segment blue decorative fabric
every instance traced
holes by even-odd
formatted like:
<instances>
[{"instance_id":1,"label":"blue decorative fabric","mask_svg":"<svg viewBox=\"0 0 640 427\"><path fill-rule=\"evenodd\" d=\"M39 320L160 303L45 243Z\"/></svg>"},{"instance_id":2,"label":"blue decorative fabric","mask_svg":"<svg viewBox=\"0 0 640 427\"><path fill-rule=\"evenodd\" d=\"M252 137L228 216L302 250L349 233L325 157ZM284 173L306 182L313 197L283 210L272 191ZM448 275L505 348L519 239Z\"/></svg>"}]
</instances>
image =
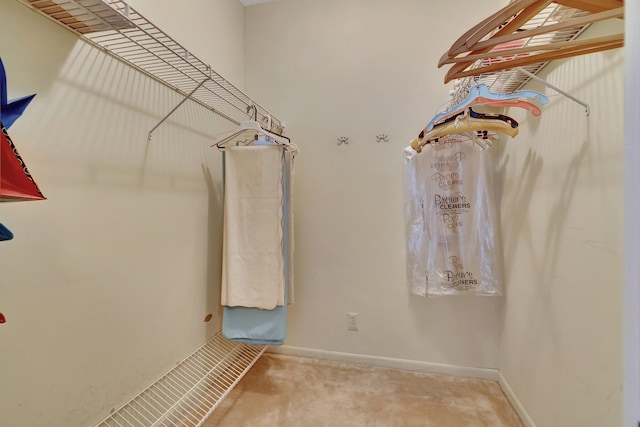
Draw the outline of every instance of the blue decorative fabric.
<instances>
[{"instance_id":1,"label":"blue decorative fabric","mask_svg":"<svg viewBox=\"0 0 640 427\"><path fill-rule=\"evenodd\" d=\"M0 241L4 241L13 239L14 237L13 233L2 224L0 222Z\"/></svg>"},{"instance_id":2,"label":"blue decorative fabric","mask_svg":"<svg viewBox=\"0 0 640 427\"><path fill-rule=\"evenodd\" d=\"M14 122L20 117L26 108L36 95L34 94L18 98L8 101L7 84L5 69L1 59L0 60L0 118L6 129L9 129Z\"/></svg>"}]
</instances>

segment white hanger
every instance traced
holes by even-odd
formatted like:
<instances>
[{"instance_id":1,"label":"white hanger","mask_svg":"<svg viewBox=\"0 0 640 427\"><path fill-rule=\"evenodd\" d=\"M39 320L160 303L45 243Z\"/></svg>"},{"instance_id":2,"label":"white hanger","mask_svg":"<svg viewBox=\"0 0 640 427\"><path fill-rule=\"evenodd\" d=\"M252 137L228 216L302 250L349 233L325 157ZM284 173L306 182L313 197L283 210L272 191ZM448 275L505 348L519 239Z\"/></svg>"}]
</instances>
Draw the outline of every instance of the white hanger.
<instances>
[{"instance_id":1,"label":"white hanger","mask_svg":"<svg viewBox=\"0 0 640 427\"><path fill-rule=\"evenodd\" d=\"M272 141L281 145L290 146L292 145L289 139L287 138L264 129L257 121L251 120L241 122L238 128L226 136L218 138L212 146L216 146L223 149L225 144L242 134L248 132L258 133L266 136L272 140Z\"/></svg>"}]
</instances>

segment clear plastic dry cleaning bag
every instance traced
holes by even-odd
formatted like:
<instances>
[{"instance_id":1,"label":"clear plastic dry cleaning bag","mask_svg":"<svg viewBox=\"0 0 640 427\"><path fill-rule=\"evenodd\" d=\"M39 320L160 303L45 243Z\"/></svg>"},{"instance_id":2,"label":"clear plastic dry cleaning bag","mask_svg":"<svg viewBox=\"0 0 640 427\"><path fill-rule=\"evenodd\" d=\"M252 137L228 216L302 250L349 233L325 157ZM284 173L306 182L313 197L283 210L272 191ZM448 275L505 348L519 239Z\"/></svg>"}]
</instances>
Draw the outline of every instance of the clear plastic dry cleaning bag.
<instances>
[{"instance_id":1,"label":"clear plastic dry cleaning bag","mask_svg":"<svg viewBox=\"0 0 640 427\"><path fill-rule=\"evenodd\" d=\"M494 169L490 150L484 150L470 142L435 145L427 144L419 154L408 148L404 164L405 214L407 230L407 259L410 288L413 293L429 297L452 295L473 295L494 296L502 294L502 257L497 234L498 218L493 179Z\"/></svg>"}]
</instances>

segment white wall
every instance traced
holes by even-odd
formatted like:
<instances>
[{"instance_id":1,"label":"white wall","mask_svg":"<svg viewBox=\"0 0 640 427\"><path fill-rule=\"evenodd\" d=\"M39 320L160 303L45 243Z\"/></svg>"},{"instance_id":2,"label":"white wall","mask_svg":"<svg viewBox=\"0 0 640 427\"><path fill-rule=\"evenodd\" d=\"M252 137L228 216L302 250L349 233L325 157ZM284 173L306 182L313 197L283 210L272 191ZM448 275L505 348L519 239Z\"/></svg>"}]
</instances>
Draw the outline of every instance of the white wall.
<instances>
[{"instance_id":1,"label":"white wall","mask_svg":"<svg viewBox=\"0 0 640 427\"><path fill-rule=\"evenodd\" d=\"M555 63L542 76L593 104L589 121L579 105L555 95L539 120L520 115L521 132L517 139L495 147L503 190L501 196L507 292L504 308L500 299L453 299L427 300L408 295L405 277L401 179L401 150L448 96L435 61L461 32L501 5L472 2L436 6L415 1L389 2L284 0L246 10L246 83L248 91L259 96L288 121L288 132L302 147L296 178L296 302L291 311L288 345L424 361L499 368L538 427L619 425L621 421L623 232L622 54L617 50ZM346 332L345 312L360 312L360 333ZM443 17L453 8L468 12L456 17L455 26ZM391 135L391 144L376 144L375 135L382 132ZM349 146L336 146L336 137L349 136ZM616 29L592 28L591 33Z\"/></svg>"},{"instance_id":2,"label":"white wall","mask_svg":"<svg viewBox=\"0 0 640 427\"><path fill-rule=\"evenodd\" d=\"M426 299L409 295L405 277L401 150L448 96L435 61L459 34L505 2L458 1L433 5L423 1L285 0L240 11L235 0L197 3L195 11L168 1L134 0L130 3L288 123L288 133L302 148L296 180L296 303L291 309L288 345L501 370L538 426L615 426L621 423L622 201L622 57L620 52L607 52L557 63L545 72L549 80L592 103L593 113L587 122L579 106L556 96L539 119L521 117L521 136L496 149L503 184L502 205L504 248L508 258L506 307L501 299ZM0 204L0 221L14 231L16 240L0 243L0 310L8 319L0 328L0 425L90 426L194 349L219 328L218 306L221 211L220 158L208 148L208 136L229 126L189 102L146 143L146 131L180 99L176 94L79 41L75 36L11 1L0 4L0 52L8 72L10 98L35 92L39 95L10 133L48 201ZM360 312L358 333L346 332L346 311ZM452 23L444 18L452 8L467 11ZM375 134L389 133L391 143L375 143ZM338 136L349 136L350 145L336 146ZM202 323L205 314L216 313L214 322ZM245 61L238 53L245 34ZM244 12L246 31L238 34Z\"/></svg>"},{"instance_id":3,"label":"white wall","mask_svg":"<svg viewBox=\"0 0 640 427\"><path fill-rule=\"evenodd\" d=\"M152 143L145 141L148 130L181 99L178 95L111 57L79 41L75 35L13 1L0 2L0 53L8 74L10 98L37 92L34 102L9 131L20 152L48 200L0 204L0 221L15 233L15 240L0 243L0 308L8 322L0 326L0 426L87 426L95 423L195 349L220 328L218 303L221 232L220 154L209 147L209 136L231 125L192 103L187 103L155 133ZM238 0L214 2L233 24L228 35L219 28L198 28L213 8L190 12L191 20L185 21L174 5L138 0L150 20L163 20L212 40L210 49L203 43L196 54L213 64L220 60L231 74L230 81L242 81L242 52L221 52L215 47L237 40L237 29L243 27L242 14L227 12L234 9ZM215 313L214 321L203 323L206 314Z\"/></svg>"},{"instance_id":4,"label":"white wall","mask_svg":"<svg viewBox=\"0 0 640 427\"><path fill-rule=\"evenodd\" d=\"M539 76L591 105L591 114L587 119L583 107L535 83L530 86L552 96L540 118L526 116L519 111L509 111L520 123L520 133L516 139L498 147L496 153L503 186L501 217L506 270L506 297L501 341L500 370L537 427L574 426L597 427L622 425L623 217L623 51L619 49L552 63ZM622 31L622 21L591 27L585 36Z\"/></svg>"},{"instance_id":5,"label":"white wall","mask_svg":"<svg viewBox=\"0 0 640 427\"><path fill-rule=\"evenodd\" d=\"M479 17L498 7L498 2L455 1L445 2L362 0L283 0L246 9L246 90L260 99L287 122L287 132L303 151L297 164L295 190L296 240L296 303L290 308L288 346L475 367L497 368L500 299L469 298L429 300L409 294L406 277L402 171L402 150L448 98L448 87L442 84L444 71L436 68L437 60L464 28L471 27ZM359 312L359 333L346 331L346 312ZM388 133L390 143L376 143L376 134ZM466 10L452 22L446 18L452 10ZM350 137L350 144L337 146L337 137Z\"/></svg>"}]
</instances>

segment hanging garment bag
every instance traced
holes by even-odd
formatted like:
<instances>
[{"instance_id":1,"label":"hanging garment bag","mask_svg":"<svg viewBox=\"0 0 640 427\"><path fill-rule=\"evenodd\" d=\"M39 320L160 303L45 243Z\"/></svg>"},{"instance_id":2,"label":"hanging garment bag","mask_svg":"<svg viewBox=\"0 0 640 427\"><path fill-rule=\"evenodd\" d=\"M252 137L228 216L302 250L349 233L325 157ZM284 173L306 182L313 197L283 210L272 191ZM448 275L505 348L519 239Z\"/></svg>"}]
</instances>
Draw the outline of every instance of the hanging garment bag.
<instances>
[{"instance_id":1,"label":"hanging garment bag","mask_svg":"<svg viewBox=\"0 0 640 427\"><path fill-rule=\"evenodd\" d=\"M490 150L482 150L471 142L426 145L421 154L408 155L405 162L405 215L407 230L407 263L410 288L413 293L429 297L449 295L501 295L502 258L497 237L498 218L493 186L493 164Z\"/></svg>"}]
</instances>

